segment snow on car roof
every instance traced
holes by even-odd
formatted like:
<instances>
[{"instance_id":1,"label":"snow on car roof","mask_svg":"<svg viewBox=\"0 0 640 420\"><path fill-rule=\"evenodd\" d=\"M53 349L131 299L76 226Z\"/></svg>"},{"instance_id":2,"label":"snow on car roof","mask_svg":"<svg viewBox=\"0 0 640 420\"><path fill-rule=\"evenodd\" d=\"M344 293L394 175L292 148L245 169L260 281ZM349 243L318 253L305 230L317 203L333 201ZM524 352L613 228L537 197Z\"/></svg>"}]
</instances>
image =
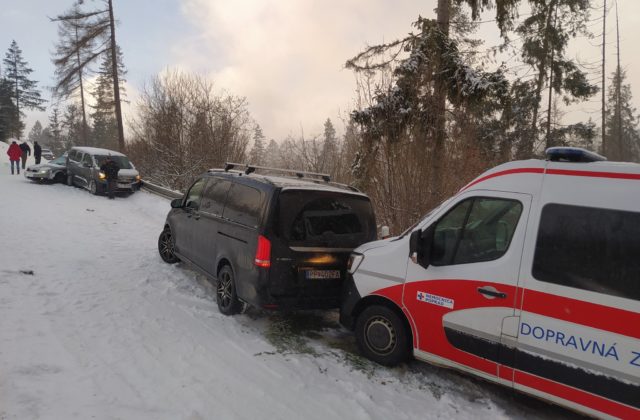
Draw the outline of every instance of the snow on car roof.
<instances>
[{"instance_id":1,"label":"snow on car roof","mask_svg":"<svg viewBox=\"0 0 640 420\"><path fill-rule=\"evenodd\" d=\"M87 147L82 146L78 147L74 147L71 149L94 155L103 155L122 156L127 157L124 154L119 152L107 149L91 147Z\"/></svg>"}]
</instances>

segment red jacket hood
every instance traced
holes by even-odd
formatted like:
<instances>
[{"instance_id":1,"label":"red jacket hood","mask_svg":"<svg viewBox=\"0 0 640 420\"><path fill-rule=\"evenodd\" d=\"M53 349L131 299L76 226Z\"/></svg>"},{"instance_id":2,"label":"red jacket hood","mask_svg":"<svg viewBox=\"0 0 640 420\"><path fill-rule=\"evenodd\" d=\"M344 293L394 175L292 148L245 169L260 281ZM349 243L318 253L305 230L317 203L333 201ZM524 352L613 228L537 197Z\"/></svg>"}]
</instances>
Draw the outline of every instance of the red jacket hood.
<instances>
[{"instance_id":1,"label":"red jacket hood","mask_svg":"<svg viewBox=\"0 0 640 420\"><path fill-rule=\"evenodd\" d=\"M20 159L22 152L20 148L17 144L12 143L7 151L7 155L9 155L10 160L11 160L15 161Z\"/></svg>"}]
</instances>

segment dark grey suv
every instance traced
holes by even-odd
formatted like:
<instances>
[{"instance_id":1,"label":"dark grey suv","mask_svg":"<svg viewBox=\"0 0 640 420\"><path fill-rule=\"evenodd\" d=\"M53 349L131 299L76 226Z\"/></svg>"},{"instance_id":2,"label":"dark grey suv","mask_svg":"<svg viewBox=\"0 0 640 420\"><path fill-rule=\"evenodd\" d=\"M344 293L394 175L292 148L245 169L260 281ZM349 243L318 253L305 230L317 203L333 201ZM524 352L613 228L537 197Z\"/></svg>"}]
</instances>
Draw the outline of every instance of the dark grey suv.
<instances>
[{"instance_id":1,"label":"dark grey suv","mask_svg":"<svg viewBox=\"0 0 640 420\"><path fill-rule=\"evenodd\" d=\"M133 165L125 155L119 152L107 149L88 147L74 147L68 152L66 161L67 175L67 184L79 186L87 189L93 194L100 194L105 192L107 188L107 182L105 174L100 171L100 167L104 162L108 156L117 163L119 167L116 191L121 192L133 192L139 188L140 184L140 177L138 172Z\"/></svg>"},{"instance_id":2,"label":"dark grey suv","mask_svg":"<svg viewBox=\"0 0 640 420\"><path fill-rule=\"evenodd\" d=\"M339 307L341 289L346 275L347 263L351 251L359 245L376 239L376 227L373 209L368 197L355 189L323 180L308 178L302 173L296 178L255 174L255 167L249 167L243 172L229 170L229 164L226 170L212 170L198 178L191 186L183 198L174 200L158 242L159 252L164 261L170 263L185 261L215 281L217 302L221 312L225 314L239 313L245 303L266 309L314 309Z\"/></svg>"}]
</instances>

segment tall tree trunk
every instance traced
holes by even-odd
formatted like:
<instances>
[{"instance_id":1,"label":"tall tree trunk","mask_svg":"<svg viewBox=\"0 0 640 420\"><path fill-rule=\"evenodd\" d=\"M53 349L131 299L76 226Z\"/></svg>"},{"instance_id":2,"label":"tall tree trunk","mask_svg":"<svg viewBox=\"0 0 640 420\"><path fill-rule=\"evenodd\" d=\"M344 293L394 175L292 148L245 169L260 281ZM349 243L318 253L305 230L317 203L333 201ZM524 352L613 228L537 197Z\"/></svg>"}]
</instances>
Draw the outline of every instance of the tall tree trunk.
<instances>
[{"instance_id":1,"label":"tall tree trunk","mask_svg":"<svg viewBox=\"0 0 640 420\"><path fill-rule=\"evenodd\" d=\"M115 111L117 123L118 137L118 147L121 152L125 152L124 132L119 88L118 65L117 47L115 35L115 26L112 0L108 0L111 35L111 47L112 63L113 81L114 91Z\"/></svg>"},{"instance_id":2,"label":"tall tree trunk","mask_svg":"<svg viewBox=\"0 0 640 420\"><path fill-rule=\"evenodd\" d=\"M551 113L553 93L553 78L554 54L554 50L552 47L550 52L549 77L549 84L547 121L546 138L546 148L552 147L551 136ZM558 6L556 2L554 13L554 26L556 25L557 19L557 8Z\"/></svg>"},{"instance_id":3,"label":"tall tree trunk","mask_svg":"<svg viewBox=\"0 0 640 420\"><path fill-rule=\"evenodd\" d=\"M618 10L618 6L616 1L616 21L617 43L617 74L616 93L617 101L616 99L617 124L618 128L617 151L618 155L614 157L619 160L628 159L627 152L625 149L625 142L623 133L621 103L622 99L621 94L621 89L622 75L620 61L620 40L619 31Z\"/></svg>"},{"instance_id":4,"label":"tall tree trunk","mask_svg":"<svg viewBox=\"0 0 640 420\"><path fill-rule=\"evenodd\" d=\"M439 57L434 79L434 119L432 160L430 180L432 201L435 202L439 201L443 190L442 185L444 176L443 172L444 168L446 132L446 112L447 84L443 70L443 62L442 57ZM443 34L443 46L449 36L450 14L451 0L438 0L436 12L438 29Z\"/></svg>"},{"instance_id":5,"label":"tall tree trunk","mask_svg":"<svg viewBox=\"0 0 640 420\"><path fill-rule=\"evenodd\" d=\"M604 0L603 9L603 15L602 48L602 96L601 100L602 104L602 115L601 119L602 127L602 152L606 157L609 152L609 146L606 140L606 124L605 113L606 109L605 98L605 92L606 88L605 84L606 74L605 60L606 42L606 0Z\"/></svg>"},{"instance_id":6,"label":"tall tree trunk","mask_svg":"<svg viewBox=\"0 0 640 420\"><path fill-rule=\"evenodd\" d=\"M82 112L83 126L83 141L86 146L88 143L88 129L86 117L85 101L84 97L83 78L82 67L79 69L80 96ZM79 48L76 53L78 65L79 67L81 65L80 54ZM78 43L78 30L76 25L75 31L76 43Z\"/></svg>"},{"instance_id":7,"label":"tall tree trunk","mask_svg":"<svg viewBox=\"0 0 640 420\"><path fill-rule=\"evenodd\" d=\"M17 58L14 58L14 66L16 73L15 84L16 106L16 115L17 123L15 135L18 140L19 140L21 136L20 127L20 107L19 88L18 67Z\"/></svg>"},{"instance_id":8,"label":"tall tree trunk","mask_svg":"<svg viewBox=\"0 0 640 420\"><path fill-rule=\"evenodd\" d=\"M541 102L541 96L547 69L547 63L549 44L549 31L551 27L553 14L552 11L555 7L557 2L556 0L552 0L547 10L547 15L545 29L545 35L543 39L543 53L538 65L538 76L536 84L535 101L530 132L526 139L521 140L522 147L519 149L518 158L523 159L529 158L533 156L534 143L538 133L538 116L539 106Z\"/></svg>"}]
</instances>

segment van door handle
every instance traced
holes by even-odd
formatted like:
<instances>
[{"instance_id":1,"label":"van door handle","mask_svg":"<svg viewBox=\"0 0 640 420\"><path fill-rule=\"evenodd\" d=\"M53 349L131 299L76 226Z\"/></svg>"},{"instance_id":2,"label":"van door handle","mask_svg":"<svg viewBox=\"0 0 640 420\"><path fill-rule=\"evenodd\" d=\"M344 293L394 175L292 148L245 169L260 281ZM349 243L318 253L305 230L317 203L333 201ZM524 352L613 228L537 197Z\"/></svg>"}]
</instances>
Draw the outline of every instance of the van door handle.
<instances>
[{"instance_id":1,"label":"van door handle","mask_svg":"<svg viewBox=\"0 0 640 420\"><path fill-rule=\"evenodd\" d=\"M478 293L479 293L486 296L490 298L497 298L504 299L508 296L507 295L506 293L495 290L493 287L482 287L477 289Z\"/></svg>"}]
</instances>

